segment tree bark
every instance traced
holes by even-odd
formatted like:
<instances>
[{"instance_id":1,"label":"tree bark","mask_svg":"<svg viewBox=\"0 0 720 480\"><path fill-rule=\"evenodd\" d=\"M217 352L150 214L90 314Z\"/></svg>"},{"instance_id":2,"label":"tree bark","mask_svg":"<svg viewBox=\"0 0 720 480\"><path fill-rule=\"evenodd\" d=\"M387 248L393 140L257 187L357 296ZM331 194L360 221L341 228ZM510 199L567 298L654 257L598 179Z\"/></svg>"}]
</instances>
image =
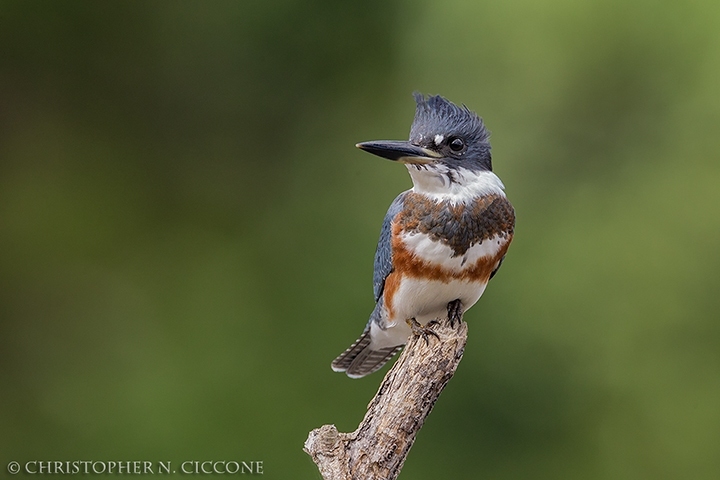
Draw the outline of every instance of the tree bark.
<instances>
[{"instance_id":1,"label":"tree bark","mask_svg":"<svg viewBox=\"0 0 720 480\"><path fill-rule=\"evenodd\" d=\"M462 319L462 308L458 300L448 304L448 318L429 323L421 333L412 335L398 360L384 378L377 393L368 406L368 411L356 431L349 433L339 433L334 425L325 425L312 431L305 442L304 449L317 465L324 480L393 480L398 476L417 434L445 386L453 376L463 354L467 338L467 325Z\"/></svg>"}]
</instances>

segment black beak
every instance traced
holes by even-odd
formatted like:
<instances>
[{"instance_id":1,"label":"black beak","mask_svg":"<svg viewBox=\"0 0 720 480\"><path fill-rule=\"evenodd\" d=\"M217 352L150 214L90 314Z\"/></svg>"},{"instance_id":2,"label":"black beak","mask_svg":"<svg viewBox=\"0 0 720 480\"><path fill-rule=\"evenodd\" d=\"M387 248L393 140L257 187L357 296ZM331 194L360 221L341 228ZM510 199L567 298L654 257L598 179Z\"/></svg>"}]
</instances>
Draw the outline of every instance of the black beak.
<instances>
[{"instance_id":1,"label":"black beak","mask_svg":"<svg viewBox=\"0 0 720 480\"><path fill-rule=\"evenodd\" d=\"M370 142L364 142L356 144L357 148L390 160L413 164L424 164L431 163L442 157L442 155L434 151L413 144L407 141L372 141Z\"/></svg>"}]
</instances>

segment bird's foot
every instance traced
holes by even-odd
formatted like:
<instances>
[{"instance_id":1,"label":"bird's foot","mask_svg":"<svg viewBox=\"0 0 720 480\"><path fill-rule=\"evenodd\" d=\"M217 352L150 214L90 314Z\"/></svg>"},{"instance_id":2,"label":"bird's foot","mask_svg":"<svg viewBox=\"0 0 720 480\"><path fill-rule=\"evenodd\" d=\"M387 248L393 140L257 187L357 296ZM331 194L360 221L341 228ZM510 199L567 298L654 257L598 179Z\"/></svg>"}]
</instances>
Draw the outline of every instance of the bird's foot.
<instances>
[{"instance_id":1,"label":"bird's foot","mask_svg":"<svg viewBox=\"0 0 720 480\"><path fill-rule=\"evenodd\" d=\"M413 318L411 318L406 320L406 323L410 326L412 333L416 336L421 336L425 341L427 346L429 343L428 337L431 335L435 337L440 340L439 336L433 331L429 327L434 324L439 322L435 320L430 321L424 326L422 325Z\"/></svg>"},{"instance_id":2,"label":"bird's foot","mask_svg":"<svg viewBox=\"0 0 720 480\"><path fill-rule=\"evenodd\" d=\"M448 319L452 328L455 328L455 323L462 321L463 310L461 300L457 299L447 304L449 305L447 306L448 314Z\"/></svg>"}]
</instances>

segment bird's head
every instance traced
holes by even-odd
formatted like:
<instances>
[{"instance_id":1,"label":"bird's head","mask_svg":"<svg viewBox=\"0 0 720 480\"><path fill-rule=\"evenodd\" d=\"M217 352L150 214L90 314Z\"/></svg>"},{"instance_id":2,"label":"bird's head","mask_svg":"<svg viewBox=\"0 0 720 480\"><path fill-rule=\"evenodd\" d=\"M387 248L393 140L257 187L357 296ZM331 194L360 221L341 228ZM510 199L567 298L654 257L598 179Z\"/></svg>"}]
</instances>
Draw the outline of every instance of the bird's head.
<instances>
[{"instance_id":1,"label":"bird's head","mask_svg":"<svg viewBox=\"0 0 720 480\"><path fill-rule=\"evenodd\" d=\"M370 153L407 164L414 181L421 180L425 177L435 177L440 179L444 186L446 178L450 184L464 181L466 177L492 171L489 134L480 118L465 106L458 106L438 95L426 97L418 93L414 93L417 104L415 118L411 128L408 141L374 141L359 143L357 147Z\"/></svg>"}]
</instances>

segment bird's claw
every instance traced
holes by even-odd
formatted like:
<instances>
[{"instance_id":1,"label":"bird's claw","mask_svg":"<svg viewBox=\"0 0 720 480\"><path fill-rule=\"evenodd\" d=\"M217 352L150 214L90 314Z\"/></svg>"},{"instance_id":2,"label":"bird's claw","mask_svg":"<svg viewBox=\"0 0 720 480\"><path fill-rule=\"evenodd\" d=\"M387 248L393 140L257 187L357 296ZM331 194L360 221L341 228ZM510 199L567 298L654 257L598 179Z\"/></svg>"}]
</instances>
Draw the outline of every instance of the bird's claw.
<instances>
[{"instance_id":1,"label":"bird's claw","mask_svg":"<svg viewBox=\"0 0 720 480\"><path fill-rule=\"evenodd\" d=\"M463 312L461 300L457 299L449 303L447 307L448 313L448 319L451 327L455 329L455 322L462 322L462 316Z\"/></svg>"},{"instance_id":2,"label":"bird's claw","mask_svg":"<svg viewBox=\"0 0 720 480\"><path fill-rule=\"evenodd\" d=\"M415 320L415 318L411 318L406 320L406 322L409 326L412 332L416 336L421 336L425 341L427 346L429 343L428 337L431 335L440 340L439 335L429 328L432 325L438 323L436 320L431 320L424 326Z\"/></svg>"}]
</instances>

